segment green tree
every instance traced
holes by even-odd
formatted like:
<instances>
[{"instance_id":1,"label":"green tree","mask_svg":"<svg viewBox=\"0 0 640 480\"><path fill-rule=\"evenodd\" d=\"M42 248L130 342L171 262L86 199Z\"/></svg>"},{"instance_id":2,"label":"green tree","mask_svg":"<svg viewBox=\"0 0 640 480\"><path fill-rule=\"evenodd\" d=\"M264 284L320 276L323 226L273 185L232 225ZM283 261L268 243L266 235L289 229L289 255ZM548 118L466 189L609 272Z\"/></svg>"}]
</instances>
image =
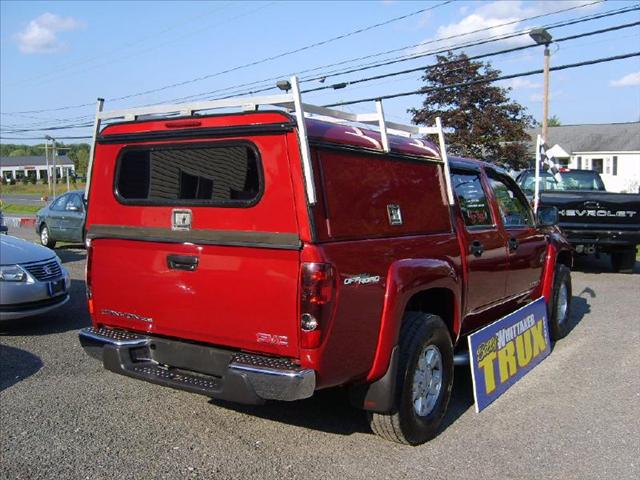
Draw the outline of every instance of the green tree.
<instances>
[{"instance_id":1,"label":"green tree","mask_svg":"<svg viewBox=\"0 0 640 480\"><path fill-rule=\"evenodd\" d=\"M67 152L67 156L74 162L76 173L80 175L86 175L90 148L88 144L73 144L64 148L70 148Z\"/></svg>"},{"instance_id":2,"label":"green tree","mask_svg":"<svg viewBox=\"0 0 640 480\"><path fill-rule=\"evenodd\" d=\"M509 99L508 95L511 89L501 87L491 82L502 73L487 62L471 61L464 53L458 54L449 52L445 55L438 55L436 64L426 70L422 80L426 83L423 88L424 98L421 108L408 110L413 115L412 121L419 125L434 125L436 117L440 117L446 130L447 147L449 152L455 155L479 158L499 164L516 168L525 167L528 163L527 147L526 142L531 141L525 130L533 125L533 118L526 113L525 107Z\"/></svg>"},{"instance_id":3,"label":"green tree","mask_svg":"<svg viewBox=\"0 0 640 480\"><path fill-rule=\"evenodd\" d=\"M13 150L7 155L10 157L28 156L28 152L27 149L23 148L19 148L17 149Z\"/></svg>"},{"instance_id":4,"label":"green tree","mask_svg":"<svg viewBox=\"0 0 640 480\"><path fill-rule=\"evenodd\" d=\"M560 126L562 125L561 120L556 116L554 115L549 118L548 119L548 126L551 127L555 127Z\"/></svg>"}]
</instances>

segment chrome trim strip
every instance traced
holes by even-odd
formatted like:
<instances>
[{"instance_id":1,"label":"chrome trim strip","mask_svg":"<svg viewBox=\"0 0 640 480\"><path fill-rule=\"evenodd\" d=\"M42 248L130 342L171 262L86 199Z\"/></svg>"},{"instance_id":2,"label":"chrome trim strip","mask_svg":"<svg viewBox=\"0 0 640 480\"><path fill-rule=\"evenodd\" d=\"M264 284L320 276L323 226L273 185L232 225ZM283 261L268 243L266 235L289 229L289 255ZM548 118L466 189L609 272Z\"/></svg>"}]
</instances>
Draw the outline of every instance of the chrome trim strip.
<instances>
[{"instance_id":1,"label":"chrome trim strip","mask_svg":"<svg viewBox=\"0 0 640 480\"><path fill-rule=\"evenodd\" d=\"M174 230L170 228L148 227L140 227L120 225L90 225L86 238L94 239L103 238L111 238L131 240L150 241L165 243L189 243L228 246L239 246L297 250L301 249L301 242L299 236L295 233L262 232L258 231L239 231L194 229L186 231Z\"/></svg>"},{"instance_id":2,"label":"chrome trim strip","mask_svg":"<svg viewBox=\"0 0 640 480\"><path fill-rule=\"evenodd\" d=\"M152 341L148 338L146 338L131 340L116 340L100 335L87 331L83 329L79 331L79 336L92 340L106 344L117 346L140 346L149 344Z\"/></svg>"},{"instance_id":3,"label":"chrome trim strip","mask_svg":"<svg viewBox=\"0 0 640 480\"><path fill-rule=\"evenodd\" d=\"M274 369L266 367L256 367L232 362L228 365L230 369L240 370L258 374L272 375L277 376L283 376L293 378L304 378L312 374L315 375L314 371L309 369L297 370L286 370Z\"/></svg>"}]
</instances>

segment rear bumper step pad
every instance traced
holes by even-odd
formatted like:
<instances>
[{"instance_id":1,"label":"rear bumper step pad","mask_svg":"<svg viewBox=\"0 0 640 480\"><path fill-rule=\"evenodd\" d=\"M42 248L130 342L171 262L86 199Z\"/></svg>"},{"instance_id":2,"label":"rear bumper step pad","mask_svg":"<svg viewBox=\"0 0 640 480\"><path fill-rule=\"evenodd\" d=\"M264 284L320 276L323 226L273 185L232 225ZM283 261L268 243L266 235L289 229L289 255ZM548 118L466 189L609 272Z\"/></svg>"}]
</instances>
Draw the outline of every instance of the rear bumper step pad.
<instances>
[{"instance_id":1,"label":"rear bumper step pad","mask_svg":"<svg viewBox=\"0 0 640 480\"><path fill-rule=\"evenodd\" d=\"M150 348L154 341L154 337L138 334L117 329L89 327L81 330L79 334L80 342L87 353L94 357L102 360L105 368L116 373L158 384L219 399L248 404L260 404L267 400L291 401L310 397L315 389L315 374L313 370L301 368L285 358L276 358L244 353L237 353L212 347L197 347L210 350L213 355L225 359L224 364L214 375L210 372L206 374L191 370L188 365L182 365L178 368L159 363L155 357L156 350ZM191 343L171 341L173 350L184 347L186 358L194 347Z\"/></svg>"}]
</instances>

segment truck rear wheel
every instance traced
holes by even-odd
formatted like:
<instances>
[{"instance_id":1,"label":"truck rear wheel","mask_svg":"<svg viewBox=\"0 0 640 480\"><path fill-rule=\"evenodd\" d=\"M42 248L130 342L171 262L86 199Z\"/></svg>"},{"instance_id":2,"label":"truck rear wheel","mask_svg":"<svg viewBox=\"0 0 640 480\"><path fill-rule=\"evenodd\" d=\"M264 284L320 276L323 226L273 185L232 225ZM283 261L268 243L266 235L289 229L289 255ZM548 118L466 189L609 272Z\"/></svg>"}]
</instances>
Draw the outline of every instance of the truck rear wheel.
<instances>
[{"instance_id":1,"label":"truck rear wheel","mask_svg":"<svg viewBox=\"0 0 640 480\"><path fill-rule=\"evenodd\" d=\"M563 338L569 331L572 292L571 275L570 269L565 264L557 264L554 279L551 302L549 305L549 324L551 337L554 341Z\"/></svg>"},{"instance_id":2,"label":"truck rear wheel","mask_svg":"<svg viewBox=\"0 0 640 480\"><path fill-rule=\"evenodd\" d=\"M435 437L444 416L450 399L453 382L453 348L448 329L440 317L420 312L407 312L404 317L400 338L400 354L396 385L394 408L390 413L369 413L370 425L374 433L388 440L399 443L414 445L424 443Z\"/></svg>"},{"instance_id":3,"label":"truck rear wheel","mask_svg":"<svg viewBox=\"0 0 640 480\"><path fill-rule=\"evenodd\" d=\"M612 267L615 272L624 273L632 273L635 265L636 259L636 252L634 248L633 250L629 250L616 252L611 253L611 261Z\"/></svg>"}]
</instances>

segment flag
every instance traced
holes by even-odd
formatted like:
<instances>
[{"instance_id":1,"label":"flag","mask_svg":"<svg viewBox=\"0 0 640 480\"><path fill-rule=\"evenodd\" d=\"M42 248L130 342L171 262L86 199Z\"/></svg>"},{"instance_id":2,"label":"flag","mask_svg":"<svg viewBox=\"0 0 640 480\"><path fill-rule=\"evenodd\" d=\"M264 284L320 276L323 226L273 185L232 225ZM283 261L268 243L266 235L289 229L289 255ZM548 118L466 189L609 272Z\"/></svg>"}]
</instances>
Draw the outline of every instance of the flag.
<instances>
[{"instance_id":1,"label":"flag","mask_svg":"<svg viewBox=\"0 0 640 480\"><path fill-rule=\"evenodd\" d=\"M554 177L556 181L560 182L560 166L555 159L552 154L549 154L549 149L544 142L544 138L540 137L540 141L538 143L539 152L540 170L544 172L550 173Z\"/></svg>"},{"instance_id":2,"label":"flag","mask_svg":"<svg viewBox=\"0 0 640 480\"><path fill-rule=\"evenodd\" d=\"M540 134L537 136L536 149L535 180L533 207L534 205L534 212L538 211L540 199L540 173L541 171L549 173L554 177L556 181L560 182L560 167L553 155L549 153L550 149L546 146L545 141Z\"/></svg>"}]
</instances>

